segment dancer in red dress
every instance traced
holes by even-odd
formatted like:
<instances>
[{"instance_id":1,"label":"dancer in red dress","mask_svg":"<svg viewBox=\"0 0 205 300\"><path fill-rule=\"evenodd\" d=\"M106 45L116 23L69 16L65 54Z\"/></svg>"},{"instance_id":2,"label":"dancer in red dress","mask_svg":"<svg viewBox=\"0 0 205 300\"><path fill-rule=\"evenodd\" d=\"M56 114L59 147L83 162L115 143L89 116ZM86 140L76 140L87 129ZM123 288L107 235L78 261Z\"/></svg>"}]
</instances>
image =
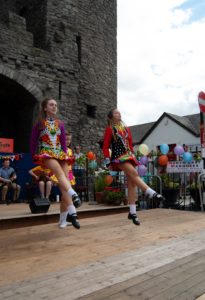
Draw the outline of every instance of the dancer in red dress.
<instances>
[{"instance_id":1,"label":"dancer in red dress","mask_svg":"<svg viewBox=\"0 0 205 300\"><path fill-rule=\"evenodd\" d=\"M132 144L132 137L129 128L125 126L121 119L121 115L118 109L114 109L109 112L108 117L108 125L105 131L104 137L103 148L103 153L105 158L105 162L106 166L116 171L123 171L127 177L128 189L128 198L130 209L128 216L128 219L132 220L135 225L141 225L136 213L136 202L137 200L136 187L140 188L144 192L147 197L161 201L165 198L149 187L140 177L137 172L136 167L139 164L135 157Z\"/></svg>"}]
</instances>

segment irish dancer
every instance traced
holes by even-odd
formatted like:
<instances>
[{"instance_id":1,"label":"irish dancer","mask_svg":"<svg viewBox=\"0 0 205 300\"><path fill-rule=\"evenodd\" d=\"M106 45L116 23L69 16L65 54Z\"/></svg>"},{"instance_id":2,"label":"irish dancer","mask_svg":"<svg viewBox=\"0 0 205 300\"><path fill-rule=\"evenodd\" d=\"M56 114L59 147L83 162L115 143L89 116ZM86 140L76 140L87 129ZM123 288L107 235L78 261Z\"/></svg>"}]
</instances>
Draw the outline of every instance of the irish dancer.
<instances>
[{"instance_id":1,"label":"irish dancer","mask_svg":"<svg viewBox=\"0 0 205 300\"><path fill-rule=\"evenodd\" d=\"M77 202L81 202L78 195L72 187L70 182L68 178L68 171L69 158L67 154L66 139L65 132L65 128L63 122L57 118L57 102L52 98L46 98L41 104L41 109L38 122L34 126L32 130L30 145L31 154L35 163L42 165L45 169L46 168L50 169L53 174L57 177L58 181L59 188L62 194L62 198L64 210L60 214L60 226L66 226L66 219L69 214L69 219L74 227L78 229L80 228L80 224L77 216L76 209L73 203L77 201Z\"/></svg>"},{"instance_id":2,"label":"irish dancer","mask_svg":"<svg viewBox=\"0 0 205 300\"><path fill-rule=\"evenodd\" d=\"M136 167L139 164L135 157L132 144L132 137L129 128L125 126L121 119L121 115L118 109L112 109L108 114L108 125L105 130L103 146L103 150L105 161L106 166L116 171L123 171L127 177L128 191L128 198L130 210L128 215L128 219L132 220L135 225L140 225L139 219L136 213L136 203L137 199L136 188L137 187L143 191L147 197L160 200L164 199L162 195L159 194L148 186L140 177L137 172Z\"/></svg>"}]
</instances>

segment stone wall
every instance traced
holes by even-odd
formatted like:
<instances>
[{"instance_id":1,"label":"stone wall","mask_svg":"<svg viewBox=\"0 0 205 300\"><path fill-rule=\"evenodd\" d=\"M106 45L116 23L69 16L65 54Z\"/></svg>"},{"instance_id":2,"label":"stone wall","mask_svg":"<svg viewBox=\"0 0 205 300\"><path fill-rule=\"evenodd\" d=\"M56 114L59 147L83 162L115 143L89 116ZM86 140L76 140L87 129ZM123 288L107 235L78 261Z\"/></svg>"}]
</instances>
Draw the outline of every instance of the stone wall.
<instances>
[{"instance_id":1,"label":"stone wall","mask_svg":"<svg viewBox=\"0 0 205 300\"><path fill-rule=\"evenodd\" d=\"M102 137L108 110L116 106L117 98L117 78L116 29L117 25L116 6L116 0L63 0L59 1L53 0L22 0L10 1L4 0L4 11L0 16L2 25L0 29L0 67L15 71L15 77L24 75L27 79L27 84L22 87L26 89L33 85L41 91L42 97L51 95L58 100L60 109L60 116L64 121L67 129L73 132L73 144L80 144L85 151L99 149L97 142ZM37 107L39 99L35 99Z\"/></svg>"}]
</instances>

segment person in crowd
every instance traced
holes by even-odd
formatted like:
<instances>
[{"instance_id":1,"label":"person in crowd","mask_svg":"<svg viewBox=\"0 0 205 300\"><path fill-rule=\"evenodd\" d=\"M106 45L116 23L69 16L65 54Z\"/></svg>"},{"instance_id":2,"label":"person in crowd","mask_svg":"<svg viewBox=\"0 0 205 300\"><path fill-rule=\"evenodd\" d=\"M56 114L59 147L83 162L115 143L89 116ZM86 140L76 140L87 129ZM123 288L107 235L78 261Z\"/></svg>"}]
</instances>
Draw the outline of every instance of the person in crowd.
<instances>
[{"instance_id":1,"label":"person in crowd","mask_svg":"<svg viewBox=\"0 0 205 300\"><path fill-rule=\"evenodd\" d=\"M136 169L138 162L135 157L133 148L132 143L132 138L130 130L123 122L121 119L121 114L117 108L111 110L108 114L108 124L105 130L104 136L103 147L103 152L105 159L105 165L110 168L116 171L123 171L127 177L128 187L128 198L130 210L129 209L128 219L132 220L135 225L140 225L139 219L136 213L136 203L137 199L136 188L137 187L143 191L147 197L155 199L159 201L163 201L164 200L163 196L159 194L148 186L140 177Z\"/></svg>"},{"instance_id":2,"label":"person in crowd","mask_svg":"<svg viewBox=\"0 0 205 300\"><path fill-rule=\"evenodd\" d=\"M49 199L51 192L53 184L52 175L51 171L48 169L46 169L41 166L37 166L28 171L30 172L29 173L37 184L38 184L39 189L41 198L45 198Z\"/></svg>"},{"instance_id":3,"label":"person in crowd","mask_svg":"<svg viewBox=\"0 0 205 300\"><path fill-rule=\"evenodd\" d=\"M81 148L78 144L74 149L74 154L75 162L73 166L73 172L76 179L76 185L78 186L82 186L83 184L83 177L84 177L86 172L85 171L85 167L84 163L80 164L79 161L81 157L82 159L84 155L81 151Z\"/></svg>"},{"instance_id":4,"label":"person in crowd","mask_svg":"<svg viewBox=\"0 0 205 300\"><path fill-rule=\"evenodd\" d=\"M73 163L68 165L68 171L69 169L68 176L68 177L72 186L75 186L76 183L75 178L73 172L73 166L75 159L71 146L72 135L71 133L67 133L66 135L66 139L67 153L69 158L73 160Z\"/></svg>"},{"instance_id":5,"label":"person in crowd","mask_svg":"<svg viewBox=\"0 0 205 300\"><path fill-rule=\"evenodd\" d=\"M15 202L18 200L21 189L21 186L16 182L17 178L16 172L15 171L10 165L10 160L8 159L4 159L2 165L2 166L0 169L0 178L1 194L1 199L3 202L7 202L7 204L11 201L7 200L9 201L6 201L7 194L9 189L13 189L13 202Z\"/></svg>"},{"instance_id":6,"label":"person in crowd","mask_svg":"<svg viewBox=\"0 0 205 300\"><path fill-rule=\"evenodd\" d=\"M73 203L73 201L81 203L81 201L75 190L71 186L71 184L68 178L68 165L71 161L67 154L66 140L64 123L57 118L57 103L55 99L51 98L47 98L41 102L41 109L38 122L34 126L32 130L30 145L31 152L34 162L39 164L46 168L50 169L52 173L56 176L58 181L58 185L62 195L62 200L64 205L64 211L60 213L60 224L66 224L68 218L76 229L80 229L80 224L77 215L76 209Z\"/></svg>"}]
</instances>

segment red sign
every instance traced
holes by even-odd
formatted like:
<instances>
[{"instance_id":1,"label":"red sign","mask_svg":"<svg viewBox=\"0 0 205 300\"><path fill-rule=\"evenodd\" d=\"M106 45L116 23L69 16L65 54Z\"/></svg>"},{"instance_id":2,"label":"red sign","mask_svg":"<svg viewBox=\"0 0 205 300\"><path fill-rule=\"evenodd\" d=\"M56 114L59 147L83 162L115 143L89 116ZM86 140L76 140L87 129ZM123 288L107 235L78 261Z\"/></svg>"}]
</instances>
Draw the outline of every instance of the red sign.
<instances>
[{"instance_id":1,"label":"red sign","mask_svg":"<svg viewBox=\"0 0 205 300\"><path fill-rule=\"evenodd\" d=\"M0 138L0 152L3 153L13 153L14 147L14 139Z\"/></svg>"},{"instance_id":2,"label":"red sign","mask_svg":"<svg viewBox=\"0 0 205 300\"><path fill-rule=\"evenodd\" d=\"M201 112L205 113L205 93L204 92L200 92L198 96L198 101L200 109Z\"/></svg>"},{"instance_id":3,"label":"red sign","mask_svg":"<svg viewBox=\"0 0 205 300\"><path fill-rule=\"evenodd\" d=\"M204 125L202 122L200 125L200 136L201 144L202 148L205 148L205 138Z\"/></svg>"}]
</instances>

